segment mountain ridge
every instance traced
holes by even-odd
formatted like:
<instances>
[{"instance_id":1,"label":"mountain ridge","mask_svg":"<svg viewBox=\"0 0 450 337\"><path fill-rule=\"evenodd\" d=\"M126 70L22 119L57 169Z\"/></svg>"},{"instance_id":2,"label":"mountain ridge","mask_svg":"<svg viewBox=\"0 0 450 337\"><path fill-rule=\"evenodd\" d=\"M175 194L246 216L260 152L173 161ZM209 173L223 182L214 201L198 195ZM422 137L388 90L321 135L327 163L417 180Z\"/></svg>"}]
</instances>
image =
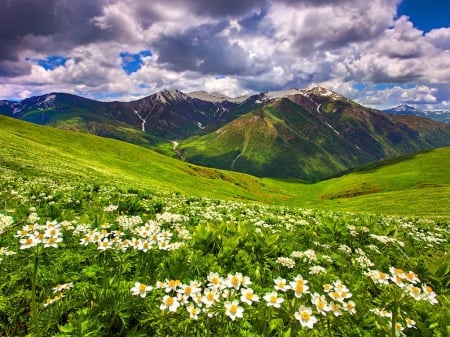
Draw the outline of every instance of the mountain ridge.
<instances>
[{"instance_id":1,"label":"mountain ridge","mask_svg":"<svg viewBox=\"0 0 450 337\"><path fill-rule=\"evenodd\" d=\"M430 110L418 108L407 104L403 104L395 107L383 110L385 112L396 115L414 115L429 118L434 120L443 122L450 123L450 110Z\"/></svg>"},{"instance_id":2,"label":"mountain ridge","mask_svg":"<svg viewBox=\"0 0 450 337\"><path fill-rule=\"evenodd\" d=\"M450 145L450 125L422 117L407 115L395 115L365 107L341 95L323 87L266 92L229 101L227 96L217 93L193 92L192 96L177 90L163 90L132 102L101 102L69 94L55 93L32 97L19 102L0 101L0 113L31 122L123 140L153 149L201 165L239 171L262 177L297 178L311 183L371 162L428 149ZM179 144L174 152L173 144L168 141L175 141Z\"/></svg>"}]
</instances>

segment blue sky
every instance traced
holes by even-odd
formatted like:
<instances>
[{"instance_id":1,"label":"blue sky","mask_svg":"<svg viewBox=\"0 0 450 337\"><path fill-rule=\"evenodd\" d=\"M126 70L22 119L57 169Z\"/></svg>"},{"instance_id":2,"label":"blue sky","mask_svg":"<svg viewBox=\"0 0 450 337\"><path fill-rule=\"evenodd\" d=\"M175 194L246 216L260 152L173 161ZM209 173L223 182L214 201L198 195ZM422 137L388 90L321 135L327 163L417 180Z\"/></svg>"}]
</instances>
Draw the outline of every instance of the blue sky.
<instances>
[{"instance_id":1,"label":"blue sky","mask_svg":"<svg viewBox=\"0 0 450 337\"><path fill-rule=\"evenodd\" d=\"M403 0L398 7L398 15L404 15L409 16L410 20L413 22L414 26L426 32L428 32L435 28L450 27L450 0Z\"/></svg>"},{"instance_id":2,"label":"blue sky","mask_svg":"<svg viewBox=\"0 0 450 337\"><path fill-rule=\"evenodd\" d=\"M450 0L245 0L233 1L211 0L99 0L95 1L15 0L0 3L0 99L19 99L56 91L78 94L94 99L134 100L164 89L177 89L187 93L199 90L222 93L233 97L265 91L323 86L371 107L384 108L402 104L409 104L432 109L450 109Z\"/></svg>"}]
</instances>

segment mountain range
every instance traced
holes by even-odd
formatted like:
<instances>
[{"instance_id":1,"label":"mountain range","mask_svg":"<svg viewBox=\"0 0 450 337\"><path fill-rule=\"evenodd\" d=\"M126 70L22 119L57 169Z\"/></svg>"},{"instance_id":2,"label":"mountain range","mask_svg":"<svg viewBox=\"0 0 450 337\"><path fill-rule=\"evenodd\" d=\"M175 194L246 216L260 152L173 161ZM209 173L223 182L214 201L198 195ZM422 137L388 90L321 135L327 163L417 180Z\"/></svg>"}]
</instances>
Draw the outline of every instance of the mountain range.
<instances>
[{"instance_id":1,"label":"mountain range","mask_svg":"<svg viewBox=\"0 0 450 337\"><path fill-rule=\"evenodd\" d=\"M84 132L134 143L196 164L248 173L262 177L294 178L309 182L317 181L372 162L428 149L450 145L450 125L415 115L396 115L365 107L325 88L318 87L307 90L294 89L233 98L217 93L195 92L187 94L176 90L164 90L133 102L102 102L64 93L56 93L28 98L20 102L10 101L0 101L0 114L39 124L48 125L63 129Z\"/></svg>"},{"instance_id":2,"label":"mountain range","mask_svg":"<svg viewBox=\"0 0 450 337\"><path fill-rule=\"evenodd\" d=\"M384 110L383 111L391 114L400 115L414 115L424 117L447 123L450 123L450 110L426 110L415 107L408 105L399 105L399 106L392 108Z\"/></svg>"}]
</instances>

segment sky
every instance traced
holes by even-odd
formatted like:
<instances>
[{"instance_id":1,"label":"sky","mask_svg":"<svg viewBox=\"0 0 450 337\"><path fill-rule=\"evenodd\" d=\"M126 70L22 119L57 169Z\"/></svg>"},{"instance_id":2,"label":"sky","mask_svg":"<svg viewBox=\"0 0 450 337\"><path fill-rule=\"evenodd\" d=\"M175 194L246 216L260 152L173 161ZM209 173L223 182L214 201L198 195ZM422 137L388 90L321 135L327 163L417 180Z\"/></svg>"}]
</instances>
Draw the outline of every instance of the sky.
<instances>
[{"instance_id":1,"label":"sky","mask_svg":"<svg viewBox=\"0 0 450 337\"><path fill-rule=\"evenodd\" d=\"M432 109L450 109L450 0L172 0L0 0L0 98L17 100L53 92L66 92L104 101L132 101L165 89L176 89L187 93L199 90L222 93L234 97L268 91L323 86L367 106L381 109L406 104Z\"/></svg>"}]
</instances>

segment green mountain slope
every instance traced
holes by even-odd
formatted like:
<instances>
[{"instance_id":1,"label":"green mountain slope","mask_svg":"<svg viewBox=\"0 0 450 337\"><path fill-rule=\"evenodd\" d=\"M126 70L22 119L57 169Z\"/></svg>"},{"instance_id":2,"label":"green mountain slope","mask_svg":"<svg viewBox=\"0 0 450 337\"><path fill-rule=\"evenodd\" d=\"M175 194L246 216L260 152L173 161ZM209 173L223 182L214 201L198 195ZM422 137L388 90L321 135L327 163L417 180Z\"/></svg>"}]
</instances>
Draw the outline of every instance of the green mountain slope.
<instances>
[{"instance_id":1,"label":"green mountain slope","mask_svg":"<svg viewBox=\"0 0 450 337\"><path fill-rule=\"evenodd\" d=\"M135 145L104 138L30 124L6 117L0 116L0 170L2 175L19 175L25 178L44 177L93 181L101 186L113 184L123 189L140 188L178 192L194 196L207 196L215 198L229 198L301 207L321 208L359 212L366 211L377 213L419 216L436 216L450 218L450 210L448 204L450 197L450 147L442 148L372 165L347 175L313 184L303 184L294 180L262 179L239 173L201 167L163 156L150 150Z\"/></svg>"},{"instance_id":2,"label":"green mountain slope","mask_svg":"<svg viewBox=\"0 0 450 337\"><path fill-rule=\"evenodd\" d=\"M183 141L179 148L185 160L201 165L245 172L261 177L298 178L308 182L314 182L334 175L339 172L375 161L431 148L450 144L450 127L444 124L411 116L394 118L381 112L365 108L345 99L331 99L325 96L315 95L308 96L298 95L278 100L240 117L212 133Z\"/></svg>"}]
</instances>

